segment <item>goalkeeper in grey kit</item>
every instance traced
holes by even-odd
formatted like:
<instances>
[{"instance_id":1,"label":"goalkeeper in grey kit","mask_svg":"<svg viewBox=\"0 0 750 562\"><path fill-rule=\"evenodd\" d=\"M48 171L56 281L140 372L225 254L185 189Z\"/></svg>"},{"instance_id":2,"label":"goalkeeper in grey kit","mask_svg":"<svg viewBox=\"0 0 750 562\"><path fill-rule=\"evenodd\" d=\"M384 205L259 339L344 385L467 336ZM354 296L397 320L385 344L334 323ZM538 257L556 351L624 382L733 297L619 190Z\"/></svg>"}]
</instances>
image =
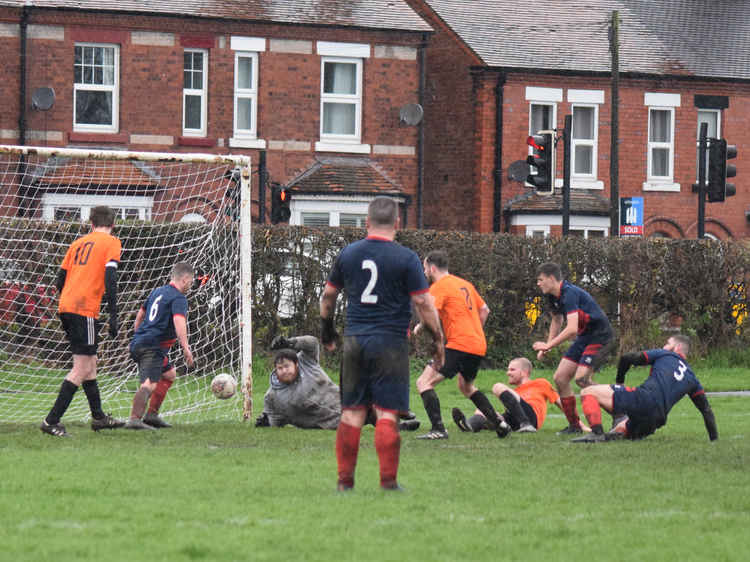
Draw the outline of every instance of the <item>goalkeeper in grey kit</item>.
<instances>
[{"instance_id":1,"label":"goalkeeper in grey kit","mask_svg":"<svg viewBox=\"0 0 750 562\"><path fill-rule=\"evenodd\" d=\"M316 337L308 335L286 338L278 335L271 343L271 349L276 351L274 358L274 369L270 375L270 386L264 397L263 413L256 419L256 427L278 427L290 425L305 429L337 429L341 415L340 389L328 376L319 362L319 342ZM416 430L419 426L419 421L415 419L413 413L408 413L402 420L399 426L401 430ZM368 422L374 424L374 415L370 412Z\"/></svg>"}]
</instances>

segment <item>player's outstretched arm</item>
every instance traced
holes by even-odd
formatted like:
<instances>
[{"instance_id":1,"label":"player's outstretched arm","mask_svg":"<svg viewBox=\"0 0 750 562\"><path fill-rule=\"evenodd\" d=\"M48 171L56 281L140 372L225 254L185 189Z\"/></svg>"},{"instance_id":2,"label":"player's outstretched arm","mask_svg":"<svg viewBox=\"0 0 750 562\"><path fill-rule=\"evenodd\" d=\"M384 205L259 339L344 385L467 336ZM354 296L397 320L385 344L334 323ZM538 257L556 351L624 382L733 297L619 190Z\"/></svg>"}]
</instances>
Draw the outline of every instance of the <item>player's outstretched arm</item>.
<instances>
[{"instance_id":1,"label":"player's outstretched arm","mask_svg":"<svg viewBox=\"0 0 750 562\"><path fill-rule=\"evenodd\" d=\"M119 329L117 299L118 293L117 280L118 282L118 271L116 266L116 262L110 262L114 265L107 264L105 268L105 285L108 302L109 318L109 331L112 338L116 337Z\"/></svg>"},{"instance_id":2,"label":"player's outstretched arm","mask_svg":"<svg viewBox=\"0 0 750 562\"><path fill-rule=\"evenodd\" d=\"M648 364L648 359L645 353L641 352L630 352L622 355L619 360L618 365L616 379L616 384L624 384L625 376L630 367L634 365L644 365Z\"/></svg>"},{"instance_id":3,"label":"player's outstretched arm","mask_svg":"<svg viewBox=\"0 0 750 562\"><path fill-rule=\"evenodd\" d=\"M62 292L67 276L67 270L60 268L58 272L55 285L57 289L58 294Z\"/></svg>"},{"instance_id":4,"label":"player's outstretched arm","mask_svg":"<svg viewBox=\"0 0 750 562\"><path fill-rule=\"evenodd\" d=\"M334 351L338 337L334 324L334 318L335 306L339 291L339 289L330 284L326 284L326 286L320 300L321 336L321 341L327 350Z\"/></svg>"},{"instance_id":5,"label":"player's outstretched arm","mask_svg":"<svg viewBox=\"0 0 750 562\"><path fill-rule=\"evenodd\" d=\"M444 364L445 354L443 336L439 315L434 305L433 299L429 293L423 293L421 294L412 296L412 301L421 320L421 324L429 331L432 336L434 345L433 356L434 361L433 368L438 369Z\"/></svg>"},{"instance_id":6,"label":"player's outstretched arm","mask_svg":"<svg viewBox=\"0 0 750 562\"><path fill-rule=\"evenodd\" d=\"M187 323L185 317L179 314L173 316L173 321L178 342L180 343L188 367L194 367L194 358L190 348L188 340Z\"/></svg>"},{"instance_id":7,"label":"player's outstretched arm","mask_svg":"<svg viewBox=\"0 0 750 562\"><path fill-rule=\"evenodd\" d=\"M705 426L711 441L718 439L718 433L715 418L705 393L701 392L700 394L691 396L691 400L701 413L703 417Z\"/></svg>"},{"instance_id":8,"label":"player's outstretched arm","mask_svg":"<svg viewBox=\"0 0 750 562\"><path fill-rule=\"evenodd\" d=\"M309 335L304 335L287 339L291 343L291 348L298 351L301 351L314 361L319 363L319 341L315 336Z\"/></svg>"}]
</instances>

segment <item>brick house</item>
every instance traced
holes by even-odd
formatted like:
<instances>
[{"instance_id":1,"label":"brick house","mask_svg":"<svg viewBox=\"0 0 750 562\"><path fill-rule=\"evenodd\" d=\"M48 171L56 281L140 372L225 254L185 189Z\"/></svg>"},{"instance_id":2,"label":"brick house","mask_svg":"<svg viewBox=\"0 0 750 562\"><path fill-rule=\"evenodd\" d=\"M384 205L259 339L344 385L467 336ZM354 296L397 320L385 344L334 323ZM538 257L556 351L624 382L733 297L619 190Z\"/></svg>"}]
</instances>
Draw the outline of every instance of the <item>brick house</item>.
<instances>
[{"instance_id":1,"label":"brick house","mask_svg":"<svg viewBox=\"0 0 750 562\"><path fill-rule=\"evenodd\" d=\"M408 0L409 4L436 30L426 51L425 128L425 191L424 226L430 228L509 232L541 236L561 232L562 143L558 146L554 193L538 193L507 175L511 164L528 156L527 135L542 129L562 129L565 115L572 115L570 232L582 236L609 236L617 220L618 196L644 198L644 235L696 238L698 197L691 188L697 181L697 137L700 123L708 123L708 137L721 137L738 146L736 195L724 203L706 204L705 233L718 239L749 237L750 163L750 24L740 16L749 3L690 2L674 0L627 0L565 1L522 4L504 0ZM614 11L618 11L619 59L619 169L612 198L611 152L612 98L611 59L609 33ZM451 215L444 211L445 199L461 205Z\"/></svg>"},{"instance_id":2,"label":"brick house","mask_svg":"<svg viewBox=\"0 0 750 562\"><path fill-rule=\"evenodd\" d=\"M370 198L386 191L401 201L405 225L416 226L421 192L420 126L406 125L399 117L400 109L420 101L420 53L432 29L404 1L286 0L226 1L0 1L0 49L6 60L0 72L0 143L146 151L251 154L254 172L265 165L267 182L253 181L253 216L268 223L272 183L290 187L292 224L361 224ZM37 184L46 195L33 211L36 216L53 217L80 204L58 191L53 179L42 177ZM201 199L197 195L171 211L170 220L206 219L219 208L214 196ZM120 172L142 191L158 188L158 173L128 164ZM151 218L151 201L134 196L117 201L126 217ZM96 188L86 194L85 206L118 195L104 177L89 179ZM54 104L46 110L31 102L35 96L54 91Z\"/></svg>"}]
</instances>

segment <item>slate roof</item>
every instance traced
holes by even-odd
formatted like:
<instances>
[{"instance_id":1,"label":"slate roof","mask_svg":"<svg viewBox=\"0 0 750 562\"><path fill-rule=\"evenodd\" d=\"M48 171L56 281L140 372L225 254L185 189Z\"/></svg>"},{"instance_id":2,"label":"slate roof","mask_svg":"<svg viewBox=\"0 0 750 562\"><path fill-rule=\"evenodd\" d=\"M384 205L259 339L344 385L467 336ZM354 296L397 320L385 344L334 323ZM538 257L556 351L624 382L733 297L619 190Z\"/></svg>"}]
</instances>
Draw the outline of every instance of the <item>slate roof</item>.
<instances>
[{"instance_id":1,"label":"slate roof","mask_svg":"<svg viewBox=\"0 0 750 562\"><path fill-rule=\"evenodd\" d=\"M426 0L439 17L457 33L483 64L491 67L606 72L610 72L610 60L608 28L613 10L619 11L620 59L620 72L656 75L682 75L750 80L750 0L725 1L713 0L556 0L520 3L516 0Z\"/></svg>"},{"instance_id":2,"label":"slate roof","mask_svg":"<svg viewBox=\"0 0 750 562\"><path fill-rule=\"evenodd\" d=\"M431 31L431 27L423 20L402 0L181 0L0 0L0 6L20 7L27 4L31 7L174 15L247 21L330 26L342 26L409 31Z\"/></svg>"},{"instance_id":3,"label":"slate roof","mask_svg":"<svg viewBox=\"0 0 750 562\"><path fill-rule=\"evenodd\" d=\"M529 189L529 191L507 202L503 210L516 214L560 214L562 210L562 193L551 195L543 195ZM610 201L597 193L584 190L571 190L569 207L571 213L576 214L598 215L609 216Z\"/></svg>"},{"instance_id":4,"label":"slate roof","mask_svg":"<svg viewBox=\"0 0 750 562\"><path fill-rule=\"evenodd\" d=\"M312 166L290 181L286 186L294 191L310 193L334 193L354 195L359 193L364 194L379 194L404 195L402 188L392 180L373 162L366 158L331 157L318 159Z\"/></svg>"}]
</instances>

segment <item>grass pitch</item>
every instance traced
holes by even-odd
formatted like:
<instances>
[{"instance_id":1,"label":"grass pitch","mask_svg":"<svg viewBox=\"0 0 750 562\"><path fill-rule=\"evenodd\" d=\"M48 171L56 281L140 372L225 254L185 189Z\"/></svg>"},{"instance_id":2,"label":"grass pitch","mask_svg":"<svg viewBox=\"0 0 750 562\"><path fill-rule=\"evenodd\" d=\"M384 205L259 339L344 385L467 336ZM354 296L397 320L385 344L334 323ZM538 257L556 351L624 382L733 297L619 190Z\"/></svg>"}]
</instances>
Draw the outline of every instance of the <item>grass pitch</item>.
<instances>
[{"instance_id":1,"label":"grass pitch","mask_svg":"<svg viewBox=\"0 0 750 562\"><path fill-rule=\"evenodd\" d=\"M252 422L184 424L156 432L92 431L84 424L67 424L73 438L60 440L42 434L34 424L0 424L0 561L84 561L382 560L448 560L539 561L596 560L745 560L750 541L750 494L748 488L750 397L710 396L720 434L719 442L709 443L700 414L686 398L673 409L667 425L645 441L576 445L553 433L566 422L554 406L541 432L498 439L493 433L463 434L453 425L449 409L458 405L468 414L473 407L448 380L437 388L450 438L430 443L414 439L418 433L403 433L400 478L405 494L380 491L372 427L364 428L354 491L343 495L335 492L334 432L252 427ZM740 388L743 380L722 373L698 373L709 390ZM505 375L483 370L478 383L485 389ZM260 409L265 377L256 377L256 409ZM411 405L424 425L426 417L414 392ZM640 382L636 374L628 374L628 385ZM614 375L605 371L600 382L610 382Z\"/></svg>"}]
</instances>

